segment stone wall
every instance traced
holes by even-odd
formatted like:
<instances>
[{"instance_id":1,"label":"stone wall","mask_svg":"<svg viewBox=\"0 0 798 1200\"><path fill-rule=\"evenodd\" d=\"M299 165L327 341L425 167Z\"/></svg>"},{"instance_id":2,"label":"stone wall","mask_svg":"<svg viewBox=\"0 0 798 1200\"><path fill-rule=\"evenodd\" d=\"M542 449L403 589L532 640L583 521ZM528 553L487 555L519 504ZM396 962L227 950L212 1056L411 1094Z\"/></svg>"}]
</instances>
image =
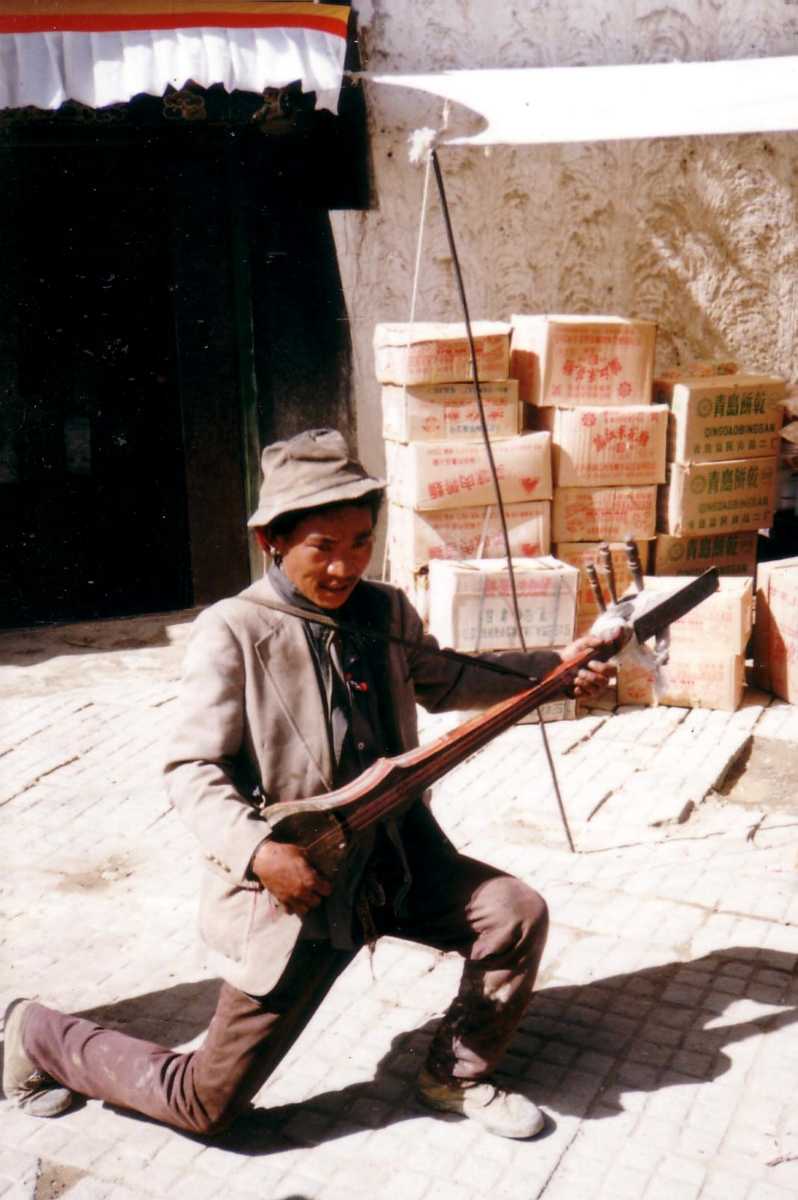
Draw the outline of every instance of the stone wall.
<instances>
[{"instance_id":1,"label":"stone wall","mask_svg":"<svg viewBox=\"0 0 798 1200\"><path fill-rule=\"evenodd\" d=\"M505 318L513 311L604 312L655 318L659 325L658 362L662 367L695 357L731 355L750 368L798 377L796 322L798 134L767 134L550 146L441 149L441 159L473 318ZM594 65L775 56L798 53L798 3L788 0L675 0L666 4L645 0L534 0L488 5L485 0L439 0L434 7L419 0L358 0L361 55L369 72L419 72L454 68ZM360 452L373 469L382 469L379 390L373 379L371 340L375 322L409 318L424 171L408 164L407 131L439 122L440 100L419 93L367 84L375 206L371 211L335 213L334 227L352 335ZM461 314L439 208L433 201L427 215L416 319L460 320Z\"/></svg>"}]
</instances>

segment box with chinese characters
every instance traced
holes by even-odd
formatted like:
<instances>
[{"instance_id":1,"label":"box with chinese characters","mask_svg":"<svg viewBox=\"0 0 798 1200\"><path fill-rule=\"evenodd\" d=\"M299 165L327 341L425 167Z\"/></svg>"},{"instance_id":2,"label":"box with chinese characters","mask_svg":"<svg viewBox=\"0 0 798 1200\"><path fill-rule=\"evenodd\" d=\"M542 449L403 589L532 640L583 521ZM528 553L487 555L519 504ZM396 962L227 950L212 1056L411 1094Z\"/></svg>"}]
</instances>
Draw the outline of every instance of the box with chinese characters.
<instances>
[{"instance_id":1,"label":"box with chinese characters","mask_svg":"<svg viewBox=\"0 0 798 1200\"><path fill-rule=\"evenodd\" d=\"M390 503L388 507L387 531L389 556L393 573L394 566L416 572L434 559L504 558L506 552L497 505L425 511L421 512ZM550 501L532 501L505 505L505 515L512 556L535 557L550 553Z\"/></svg>"},{"instance_id":2,"label":"box with chinese characters","mask_svg":"<svg viewBox=\"0 0 798 1200\"><path fill-rule=\"evenodd\" d=\"M639 540L650 540L655 536L656 522L657 488L655 484L636 487L558 487L554 489L552 508L552 539L555 543L578 541L591 542L624 540L627 535Z\"/></svg>"},{"instance_id":3,"label":"box with chinese characters","mask_svg":"<svg viewBox=\"0 0 798 1200\"><path fill-rule=\"evenodd\" d=\"M751 636L753 620L753 579L748 577L721 577L717 591L706 598L688 613L671 624L669 638L670 649L683 647L701 653L725 653L731 655L744 654ZM644 578L645 592L659 594L663 599L686 585L683 577L648 576Z\"/></svg>"},{"instance_id":4,"label":"box with chinese characters","mask_svg":"<svg viewBox=\"0 0 798 1200\"><path fill-rule=\"evenodd\" d=\"M561 542L554 545L553 552L557 559L577 567L579 575L576 628L576 636L580 636L588 631L598 616L600 611L585 569L589 563L598 564L600 542ZM618 597L622 596L632 589L633 580L625 543L609 543ZM636 544L643 572L647 571L650 542L637 540ZM608 604L610 599L602 570L596 569Z\"/></svg>"},{"instance_id":5,"label":"box with chinese characters","mask_svg":"<svg viewBox=\"0 0 798 1200\"><path fill-rule=\"evenodd\" d=\"M465 325L458 323L413 322L409 323L384 323L376 325L374 337L375 373L380 383L412 385L468 381L473 378L472 363ZM479 380L505 380L509 374L509 325L501 322L474 321L472 327Z\"/></svg>"},{"instance_id":6,"label":"box with chinese characters","mask_svg":"<svg viewBox=\"0 0 798 1200\"><path fill-rule=\"evenodd\" d=\"M757 685L791 703L798 701L798 557L759 563L756 596L756 617L754 629L754 679Z\"/></svg>"},{"instance_id":7,"label":"box with chinese characters","mask_svg":"<svg viewBox=\"0 0 798 1200\"><path fill-rule=\"evenodd\" d=\"M777 499L778 458L771 457L743 459L719 463L669 464L667 484L659 489L658 506L658 531L678 536L765 528L770 526Z\"/></svg>"},{"instance_id":8,"label":"box with chinese characters","mask_svg":"<svg viewBox=\"0 0 798 1200\"><path fill-rule=\"evenodd\" d=\"M668 435L668 459L682 463L718 462L753 457L769 457L778 453L782 418L781 402L785 394L785 381L774 377L737 374L673 383L663 380L654 381L655 402L669 405L671 414Z\"/></svg>"},{"instance_id":9,"label":"box with chinese characters","mask_svg":"<svg viewBox=\"0 0 798 1200\"><path fill-rule=\"evenodd\" d=\"M666 467L666 445L669 411L665 405L635 405L626 407L610 406L585 406L577 409L547 408L539 410L538 421L540 426L551 431L553 478L556 486L567 487L604 486L631 486L664 483Z\"/></svg>"},{"instance_id":10,"label":"box with chinese characters","mask_svg":"<svg viewBox=\"0 0 798 1200\"><path fill-rule=\"evenodd\" d=\"M510 580L506 562L496 559L461 561L434 560L429 566L429 630L441 644L466 652L519 648ZM578 573L577 569L548 556L512 559L524 641L527 646L550 647L569 643L574 635Z\"/></svg>"},{"instance_id":11,"label":"box with chinese characters","mask_svg":"<svg viewBox=\"0 0 798 1200\"><path fill-rule=\"evenodd\" d=\"M389 498L392 502L422 511L488 505L496 499L485 445L480 442L413 442L406 444L388 441L385 446ZM550 437L547 432L536 432L493 441L492 449L503 500L508 504L534 500L550 500L552 495Z\"/></svg>"},{"instance_id":12,"label":"box with chinese characters","mask_svg":"<svg viewBox=\"0 0 798 1200\"><path fill-rule=\"evenodd\" d=\"M405 387L396 385L382 386L383 437L400 442L427 440L475 440L483 437L479 408L473 383L446 383ZM516 436L521 430L521 406L518 400L518 381L509 379L479 383L488 434L491 438Z\"/></svg>"},{"instance_id":13,"label":"box with chinese characters","mask_svg":"<svg viewBox=\"0 0 798 1200\"><path fill-rule=\"evenodd\" d=\"M757 533L753 531L734 533L718 533L687 537L658 534L653 547L653 575L675 576L696 575L714 565L722 576L754 576L757 562Z\"/></svg>"},{"instance_id":14,"label":"box with chinese characters","mask_svg":"<svg viewBox=\"0 0 798 1200\"><path fill-rule=\"evenodd\" d=\"M656 330L655 322L613 316L567 315L512 315L511 375L519 380L519 395L524 402L543 406L622 405L651 403L651 396Z\"/></svg>"},{"instance_id":15,"label":"box with chinese characters","mask_svg":"<svg viewBox=\"0 0 798 1200\"><path fill-rule=\"evenodd\" d=\"M668 706L735 711L741 703L745 682L745 660L742 654L734 655L727 652L696 652L692 647L676 646L671 651L667 665L661 668L662 691L657 697L653 669L620 661L618 672L618 704L652 705L657 703Z\"/></svg>"}]
</instances>

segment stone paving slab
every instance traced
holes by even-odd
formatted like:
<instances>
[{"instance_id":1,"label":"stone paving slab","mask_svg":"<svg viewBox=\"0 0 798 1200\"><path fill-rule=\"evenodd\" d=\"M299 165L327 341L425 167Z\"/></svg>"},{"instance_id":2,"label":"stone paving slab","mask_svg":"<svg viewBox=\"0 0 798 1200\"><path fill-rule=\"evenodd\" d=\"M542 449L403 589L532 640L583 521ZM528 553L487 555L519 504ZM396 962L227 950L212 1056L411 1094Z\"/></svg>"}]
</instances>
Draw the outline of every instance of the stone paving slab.
<instances>
[{"instance_id":1,"label":"stone paving slab","mask_svg":"<svg viewBox=\"0 0 798 1200\"><path fill-rule=\"evenodd\" d=\"M501 1066L501 1076L532 1095L548 1114L545 1133L527 1144L501 1141L456 1118L430 1115L413 1100L413 1082L433 1029L457 985L460 965L453 957L385 938L370 965L365 953L349 968L258 1098L253 1114L213 1145L90 1102L52 1123L7 1108L0 1119L0 1198L223 1197L233 1200L342 1200L377 1194L403 1200L508 1200L622 1198L785 1200L798 1194L798 1131L794 1102L798 1063L798 810L773 812L731 803L713 790L751 735L792 741L798 734L796 709L753 692L736 715L674 709L625 709L547 726L578 853L569 854L536 727L513 728L442 781L433 800L437 814L460 847L518 873L547 896L554 921L538 990ZM198 862L178 820L167 808L158 772L187 624L171 616L139 624L108 623L0 637L0 699L3 710L0 790L7 850L1 883L0 1002L28 994L162 1043L187 1047L201 1039L219 990L197 952L194 931ZM426 720L425 737L447 728L446 718ZM680 824L657 820L681 803Z\"/></svg>"}]
</instances>

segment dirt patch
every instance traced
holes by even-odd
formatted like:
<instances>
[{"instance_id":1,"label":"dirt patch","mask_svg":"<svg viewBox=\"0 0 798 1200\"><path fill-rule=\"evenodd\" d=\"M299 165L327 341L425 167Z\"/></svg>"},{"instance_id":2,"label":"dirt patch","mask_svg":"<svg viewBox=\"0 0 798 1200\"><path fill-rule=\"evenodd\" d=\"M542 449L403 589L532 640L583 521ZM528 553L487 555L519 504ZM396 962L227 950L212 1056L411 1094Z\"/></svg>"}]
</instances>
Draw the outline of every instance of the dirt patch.
<instances>
[{"instance_id":1,"label":"dirt patch","mask_svg":"<svg viewBox=\"0 0 798 1200\"><path fill-rule=\"evenodd\" d=\"M733 803L763 809L767 811L785 811L798 812L798 793L795 782L798 777L798 745L783 740L754 736L734 764L722 785L716 789L718 794Z\"/></svg>"},{"instance_id":2,"label":"dirt patch","mask_svg":"<svg viewBox=\"0 0 798 1200\"><path fill-rule=\"evenodd\" d=\"M34 1200L54 1200L63 1195L77 1183L87 1175L86 1171L76 1167L56 1163L41 1158L39 1172L37 1177Z\"/></svg>"},{"instance_id":3,"label":"dirt patch","mask_svg":"<svg viewBox=\"0 0 798 1200\"><path fill-rule=\"evenodd\" d=\"M72 871L62 870L55 872L59 877L56 886L57 891L74 892L103 889L132 875L134 867L124 856L111 856L92 868Z\"/></svg>"}]
</instances>

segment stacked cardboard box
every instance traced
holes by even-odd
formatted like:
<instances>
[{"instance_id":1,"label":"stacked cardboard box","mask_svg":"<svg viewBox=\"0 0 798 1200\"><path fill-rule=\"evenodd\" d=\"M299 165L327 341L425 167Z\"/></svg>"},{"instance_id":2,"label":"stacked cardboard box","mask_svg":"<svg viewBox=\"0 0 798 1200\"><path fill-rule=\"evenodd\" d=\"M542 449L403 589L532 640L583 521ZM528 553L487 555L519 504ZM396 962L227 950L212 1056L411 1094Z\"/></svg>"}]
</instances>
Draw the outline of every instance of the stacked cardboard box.
<instances>
[{"instance_id":1,"label":"stacked cardboard box","mask_svg":"<svg viewBox=\"0 0 798 1200\"><path fill-rule=\"evenodd\" d=\"M668 662L661 670L661 694L657 697L654 670L634 662L621 660L618 673L618 701L622 704L662 704L683 707L698 707L734 711L740 704L745 681L745 651L751 633L753 609L753 581L749 578L721 578L719 590L671 626ZM684 585L681 578L657 576L645 579L646 590L667 594Z\"/></svg>"},{"instance_id":2,"label":"stacked cardboard box","mask_svg":"<svg viewBox=\"0 0 798 1200\"><path fill-rule=\"evenodd\" d=\"M701 569L700 539L713 538L713 554L724 560L718 563L719 571L753 575L755 568L755 530L770 526L777 501L778 461L784 382L778 378L745 374L731 374L679 380L664 379L655 381L655 398L669 406L668 481L660 490L658 506L658 530L668 540L657 539L654 572L670 574L672 561L695 562L695 572Z\"/></svg>"},{"instance_id":3,"label":"stacked cardboard box","mask_svg":"<svg viewBox=\"0 0 798 1200\"><path fill-rule=\"evenodd\" d=\"M430 564L430 596L429 629L441 643L465 652L519 649L520 645L507 563L499 558L463 561L436 560ZM528 650L558 650L574 638L578 582L578 569L549 556L531 558L514 558L512 564L524 643ZM563 699L544 706L540 712L544 720L572 718L575 714L575 702Z\"/></svg>"},{"instance_id":4,"label":"stacked cardboard box","mask_svg":"<svg viewBox=\"0 0 798 1200\"><path fill-rule=\"evenodd\" d=\"M760 564L758 568L756 598L756 621L754 629L754 680L759 686L792 703L798 702L798 558L794 557Z\"/></svg>"},{"instance_id":5,"label":"stacked cardboard box","mask_svg":"<svg viewBox=\"0 0 798 1200\"><path fill-rule=\"evenodd\" d=\"M580 568L577 632L582 634L592 623L598 611L584 568L596 558L599 542L609 541L619 589L623 592L632 582L623 541L629 535L636 539L643 569L648 565L648 544L655 534L657 484L664 483L668 408L650 404L656 327L652 322L607 316L516 316L512 316L511 371L519 380L519 395L528 405L529 423L551 434L553 462L552 540L557 557Z\"/></svg>"},{"instance_id":6,"label":"stacked cardboard box","mask_svg":"<svg viewBox=\"0 0 798 1200\"><path fill-rule=\"evenodd\" d=\"M388 548L392 580L405 590L425 618L429 605L429 563L438 560L502 557L505 553L489 461L485 450L465 328L456 324L417 323L401 325L378 325L375 332L375 364L382 391L383 428L388 484ZM551 470L550 437L546 432L523 433L517 381L509 379L509 324L476 321L473 326L481 395L503 499L512 553L523 556L547 554L550 547Z\"/></svg>"}]
</instances>

